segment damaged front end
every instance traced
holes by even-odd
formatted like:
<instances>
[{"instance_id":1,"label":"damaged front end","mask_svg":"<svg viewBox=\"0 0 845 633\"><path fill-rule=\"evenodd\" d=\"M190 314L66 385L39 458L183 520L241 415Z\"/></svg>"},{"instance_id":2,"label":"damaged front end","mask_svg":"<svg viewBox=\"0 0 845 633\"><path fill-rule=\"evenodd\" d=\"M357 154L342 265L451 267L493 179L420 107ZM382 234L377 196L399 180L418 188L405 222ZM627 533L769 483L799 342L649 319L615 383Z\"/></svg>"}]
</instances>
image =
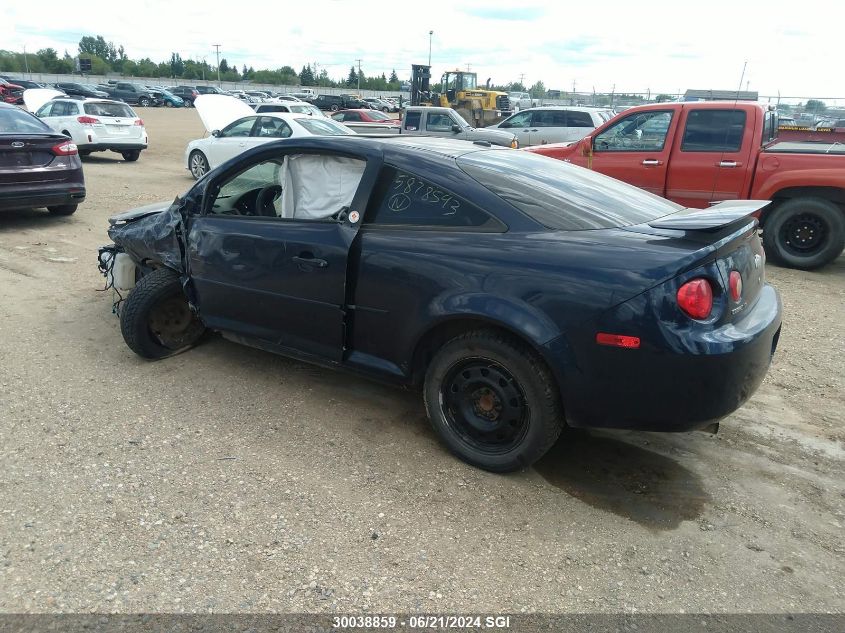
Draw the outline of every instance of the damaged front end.
<instances>
[{"instance_id":1,"label":"damaged front end","mask_svg":"<svg viewBox=\"0 0 845 633\"><path fill-rule=\"evenodd\" d=\"M133 209L110 217L108 235L114 242L98 248L98 269L106 279L104 290L113 290L113 312L118 315L121 304L140 278L151 271L163 266L172 269L180 275L184 285L187 279L182 237L184 233L183 198L177 197L172 203L160 202Z\"/></svg>"}]
</instances>

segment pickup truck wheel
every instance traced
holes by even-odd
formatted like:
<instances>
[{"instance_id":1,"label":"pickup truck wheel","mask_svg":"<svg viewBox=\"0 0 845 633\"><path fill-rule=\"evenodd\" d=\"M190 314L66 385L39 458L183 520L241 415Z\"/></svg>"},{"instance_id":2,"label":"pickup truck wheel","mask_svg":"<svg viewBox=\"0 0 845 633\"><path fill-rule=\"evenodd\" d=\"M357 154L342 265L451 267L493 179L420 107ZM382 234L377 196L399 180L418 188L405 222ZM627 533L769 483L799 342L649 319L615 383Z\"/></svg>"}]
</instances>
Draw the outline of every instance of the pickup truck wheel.
<instances>
[{"instance_id":1,"label":"pickup truck wheel","mask_svg":"<svg viewBox=\"0 0 845 633\"><path fill-rule=\"evenodd\" d=\"M139 356L152 360L166 357L193 346L205 332L205 326L191 310L184 293L179 275L170 268L158 268L141 278L122 305L120 312L121 333L127 345Z\"/></svg>"},{"instance_id":2,"label":"pickup truck wheel","mask_svg":"<svg viewBox=\"0 0 845 633\"><path fill-rule=\"evenodd\" d=\"M523 345L495 331L481 330L463 334L447 342L437 353L427 369L424 387L424 399L428 416L436 432L451 451L466 462L483 469L495 472L508 472L529 466L545 454L562 433L563 415L554 377L539 357Z\"/></svg>"},{"instance_id":3,"label":"pickup truck wheel","mask_svg":"<svg viewBox=\"0 0 845 633\"><path fill-rule=\"evenodd\" d=\"M63 205L51 206L47 207L48 211L53 215L57 215L66 216L73 214L77 210L78 206L77 204L69 204Z\"/></svg>"},{"instance_id":4,"label":"pickup truck wheel","mask_svg":"<svg viewBox=\"0 0 845 633\"><path fill-rule=\"evenodd\" d=\"M821 198L806 197L789 199L776 207L765 220L763 231L763 243L768 257L778 263L793 268L809 270L821 267L837 258L845 246L845 214L836 204Z\"/></svg>"},{"instance_id":5,"label":"pickup truck wheel","mask_svg":"<svg viewBox=\"0 0 845 633\"><path fill-rule=\"evenodd\" d=\"M141 97L138 102L139 106L144 107L149 107L151 102L150 101L147 97Z\"/></svg>"},{"instance_id":6,"label":"pickup truck wheel","mask_svg":"<svg viewBox=\"0 0 845 633\"><path fill-rule=\"evenodd\" d=\"M339 110L339 106L335 104L333 104L330 106L330 110L334 112L335 112Z\"/></svg>"},{"instance_id":7,"label":"pickup truck wheel","mask_svg":"<svg viewBox=\"0 0 845 633\"><path fill-rule=\"evenodd\" d=\"M194 150L189 157L189 169L193 177L197 180L204 176L209 170L209 165L206 157L200 150Z\"/></svg>"}]
</instances>

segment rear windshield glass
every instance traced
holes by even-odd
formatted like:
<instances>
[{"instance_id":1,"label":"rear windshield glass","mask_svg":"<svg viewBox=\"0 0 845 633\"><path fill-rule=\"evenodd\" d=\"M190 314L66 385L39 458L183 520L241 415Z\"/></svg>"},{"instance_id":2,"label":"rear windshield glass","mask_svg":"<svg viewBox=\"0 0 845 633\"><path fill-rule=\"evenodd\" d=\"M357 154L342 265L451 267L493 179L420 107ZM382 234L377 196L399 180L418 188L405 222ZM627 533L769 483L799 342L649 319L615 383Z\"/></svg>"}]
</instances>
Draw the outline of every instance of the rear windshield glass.
<instances>
[{"instance_id":1,"label":"rear windshield glass","mask_svg":"<svg viewBox=\"0 0 845 633\"><path fill-rule=\"evenodd\" d=\"M51 128L34 116L17 108L0 108L0 134L28 134L32 133L47 134L53 133Z\"/></svg>"},{"instance_id":2,"label":"rear windshield glass","mask_svg":"<svg viewBox=\"0 0 845 633\"><path fill-rule=\"evenodd\" d=\"M354 133L351 130L335 122L328 119L300 118L296 118L296 122L298 123L312 134L317 135L349 135Z\"/></svg>"},{"instance_id":3,"label":"rear windshield glass","mask_svg":"<svg viewBox=\"0 0 845 633\"><path fill-rule=\"evenodd\" d=\"M667 200L607 176L554 159L520 151L491 151L487 150L464 155L458 159L458 164L465 172L516 208L550 229L571 230L585 230L620 227L643 223L677 212L683 208Z\"/></svg>"},{"instance_id":4,"label":"rear windshield glass","mask_svg":"<svg viewBox=\"0 0 845 633\"><path fill-rule=\"evenodd\" d=\"M134 112L128 105L120 103L106 103L90 102L83 104L84 113L95 116L108 116L115 117L132 118L136 116Z\"/></svg>"}]
</instances>

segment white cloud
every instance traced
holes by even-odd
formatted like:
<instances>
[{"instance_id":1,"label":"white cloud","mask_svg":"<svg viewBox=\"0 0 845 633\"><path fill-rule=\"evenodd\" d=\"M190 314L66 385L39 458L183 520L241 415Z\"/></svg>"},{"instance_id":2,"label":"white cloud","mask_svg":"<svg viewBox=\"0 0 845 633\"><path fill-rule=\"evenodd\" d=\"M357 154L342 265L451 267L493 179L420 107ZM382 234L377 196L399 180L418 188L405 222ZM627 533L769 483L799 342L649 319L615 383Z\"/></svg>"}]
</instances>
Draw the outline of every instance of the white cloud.
<instances>
[{"instance_id":1,"label":"white cloud","mask_svg":"<svg viewBox=\"0 0 845 633\"><path fill-rule=\"evenodd\" d=\"M549 88L595 90L671 92L688 88L737 89L744 61L749 62L743 86L767 95L845 97L845 76L838 70L845 48L839 29L845 17L845 3L832 3L817 11L802 11L794 3L777 0L759 4L716 0L682 3L622 0L514 3L468 0L464 5L438 0L415 4L318 0L269 4L257 0L199 5L153 0L128 5L100 0L87 0L82 11L54 1L6 0L0 12L4 30L3 48L32 51L47 46L74 53L80 36L102 34L106 39L125 46L130 56L165 60L173 50L185 57L204 56L213 64L215 43L220 43L222 55L232 64L271 68L317 62L336 78L344 76L359 57L367 74L397 71L400 77L410 75L410 64L427 62L430 29L434 31L432 46L433 75L469 63L482 82L489 76L498 84L516 80L524 73L527 84L541 79Z\"/></svg>"}]
</instances>

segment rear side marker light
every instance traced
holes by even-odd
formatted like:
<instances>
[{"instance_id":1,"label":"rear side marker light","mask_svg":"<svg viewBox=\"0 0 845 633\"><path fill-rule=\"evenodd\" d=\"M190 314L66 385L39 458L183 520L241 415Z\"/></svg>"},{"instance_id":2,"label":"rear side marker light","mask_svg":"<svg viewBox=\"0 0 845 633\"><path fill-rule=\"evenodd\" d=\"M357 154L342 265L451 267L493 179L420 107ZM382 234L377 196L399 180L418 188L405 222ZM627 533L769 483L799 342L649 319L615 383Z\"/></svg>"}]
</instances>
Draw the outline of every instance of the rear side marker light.
<instances>
[{"instance_id":1,"label":"rear side marker light","mask_svg":"<svg viewBox=\"0 0 845 633\"><path fill-rule=\"evenodd\" d=\"M67 156L74 155L78 154L78 149L76 144L72 142L63 142L51 148L51 150L55 155L60 156Z\"/></svg>"},{"instance_id":2,"label":"rear side marker light","mask_svg":"<svg viewBox=\"0 0 845 633\"><path fill-rule=\"evenodd\" d=\"M742 275L736 270L730 272L729 279L729 286L731 298L735 303L740 302L742 295Z\"/></svg>"},{"instance_id":3,"label":"rear side marker light","mask_svg":"<svg viewBox=\"0 0 845 633\"><path fill-rule=\"evenodd\" d=\"M604 333L597 333L596 338L596 342L601 345L605 345L630 349L638 349L640 346L640 338L632 336Z\"/></svg>"},{"instance_id":4,"label":"rear side marker light","mask_svg":"<svg viewBox=\"0 0 845 633\"><path fill-rule=\"evenodd\" d=\"M702 278L698 278L687 282L680 287L677 293L677 302L682 311L690 317L699 320L706 319L711 313L713 305L713 297L712 288L708 280Z\"/></svg>"}]
</instances>

